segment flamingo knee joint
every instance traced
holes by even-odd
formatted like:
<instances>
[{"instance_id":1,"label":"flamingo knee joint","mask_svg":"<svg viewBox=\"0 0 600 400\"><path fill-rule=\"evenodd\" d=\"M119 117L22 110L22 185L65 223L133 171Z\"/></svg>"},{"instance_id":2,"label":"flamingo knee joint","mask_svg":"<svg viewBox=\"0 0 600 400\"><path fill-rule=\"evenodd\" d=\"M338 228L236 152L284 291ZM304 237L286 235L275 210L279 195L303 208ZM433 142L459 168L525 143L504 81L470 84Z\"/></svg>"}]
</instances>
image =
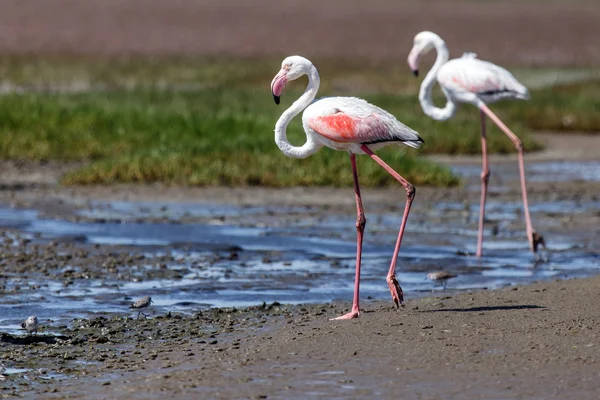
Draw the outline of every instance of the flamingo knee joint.
<instances>
[{"instance_id":1,"label":"flamingo knee joint","mask_svg":"<svg viewBox=\"0 0 600 400\"><path fill-rule=\"evenodd\" d=\"M490 171L491 170L487 169L483 171L482 172L480 176L481 176L481 180L487 183L489 180L490 175Z\"/></svg>"},{"instance_id":2,"label":"flamingo knee joint","mask_svg":"<svg viewBox=\"0 0 600 400\"><path fill-rule=\"evenodd\" d=\"M409 183L408 183L406 187L407 197L411 200L413 200L414 199L416 194L416 190L415 186Z\"/></svg>"},{"instance_id":3,"label":"flamingo knee joint","mask_svg":"<svg viewBox=\"0 0 600 400\"><path fill-rule=\"evenodd\" d=\"M366 225L366 217L363 215L359 215L357 218L356 224L356 228L359 230L363 230Z\"/></svg>"},{"instance_id":4,"label":"flamingo knee joint","mask_svg":"<svg viewBox=\"0 0 600 400\"><path fill-rule=\"evenodd\" d=\"M524 148L523 144L521 140L517 139L517 143L516 141L515 146L517 150L517 151L521 152L525 149Z\"/></svg>"}]
</instances>

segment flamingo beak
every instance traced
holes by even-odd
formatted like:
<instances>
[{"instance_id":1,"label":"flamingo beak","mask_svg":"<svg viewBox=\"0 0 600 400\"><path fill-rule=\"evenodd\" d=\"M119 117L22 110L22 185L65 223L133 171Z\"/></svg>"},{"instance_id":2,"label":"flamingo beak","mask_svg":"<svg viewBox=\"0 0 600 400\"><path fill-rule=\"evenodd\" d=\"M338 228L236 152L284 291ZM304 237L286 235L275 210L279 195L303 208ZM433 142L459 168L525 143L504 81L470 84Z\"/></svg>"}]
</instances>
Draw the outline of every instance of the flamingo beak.
<instances>
[{"instance_id":1,"label":"flamingo beak","mask_svg":"<svg viewBox=\"0 0 600 400\"><path fill-rule=\"evenodd\" d=\"M281 69L277 75L273 79L271 85L271 89L273 97L275 104L280 105L280 97L284 87L288 83L287 74L287 69Z\"/></svg>"},{"instance_id":2,"label":"flamingo beak","mask_svg":"<svg viewBox=\"0 0 600 400\"><path fill-rule=\"evenodd\" d=\"M418 52L413 46L413 48L409 54L408 59L407 59L409 67L411 70L414 76L418 76L419 74L418 69L420 54L419 50Z\"/></svg>"}]
</instances>

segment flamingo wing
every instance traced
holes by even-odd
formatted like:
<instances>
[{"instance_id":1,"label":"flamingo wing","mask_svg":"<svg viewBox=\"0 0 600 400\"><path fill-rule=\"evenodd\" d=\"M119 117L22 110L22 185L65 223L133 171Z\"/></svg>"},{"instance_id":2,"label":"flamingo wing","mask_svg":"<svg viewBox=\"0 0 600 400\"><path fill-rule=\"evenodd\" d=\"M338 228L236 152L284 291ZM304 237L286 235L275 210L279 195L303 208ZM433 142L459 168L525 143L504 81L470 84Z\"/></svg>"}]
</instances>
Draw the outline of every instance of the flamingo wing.
<instances>
[{"instance_id":1,"label":"flamingo wing","mask_svg":"<svg viewBox=\"0 0 600 400\"><path fill-rule=\"evenodd\" d=\"M393 115L361 99L348 98L343 100L354 101L355 104L343 104L342 98L332 98L341 100L332 106L327 113L311 116L308 120L309 127L318 134L332 141L340 143L349 143L368 144L384 142L402 142L412 147L418 147L423 141L415 131L401 123Z\"/></svg>"},{"instance_id":2,"label":"flamingo wing","mask_svg":"<svg viewBox=\"0 0 600 400\"><path fill-rule=\"evenodd\" d=\"M449 89L469 92L481 96L508 96L520 98L528 98L528 90L508 71L492 63L477 59L475 53L465 53L462 58L455 59L448 62L441 68L438 74L438 80L441 84Z\"/></svg>"},{"instance_id":3,"label":"flamingo wing","mask_svg":"<svg viewBox=\"0 0 600 400\"><path fill-rule=\"evenodd\" d=\"M351 116L339 110L334 114L315 117L309 120L309 126L317 133L333 141L343 143L365 143L370 142L376 139L383 139L387 134L387 130L384 124L381 123L375 115L359 118Z\"/></svg>"}]
</instances>

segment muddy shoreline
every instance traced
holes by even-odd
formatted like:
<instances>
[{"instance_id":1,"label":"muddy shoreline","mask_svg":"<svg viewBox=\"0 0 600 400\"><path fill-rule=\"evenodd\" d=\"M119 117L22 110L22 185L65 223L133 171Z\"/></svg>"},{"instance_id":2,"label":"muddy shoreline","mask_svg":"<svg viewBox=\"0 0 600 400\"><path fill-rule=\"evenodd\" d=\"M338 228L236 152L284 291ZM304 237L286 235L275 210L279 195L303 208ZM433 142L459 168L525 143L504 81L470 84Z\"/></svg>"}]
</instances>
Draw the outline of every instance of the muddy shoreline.
<instances>
[{"instance_id":1,"label":"muddy shoreline","mask_svg":"<svg viewBox=\"0 0 600 400\"><path fill-rule=\"evenodd\" d=\"M367 397L392 398L402 393L403 398L471 398L484 399L507 398L562 398L595 399L599 388L600 343L598 339L599 277L586 279L534 284L529 286L408 300L404 307L396 311L388 302L365 302L361 319L343 322L332 322L327 319L347 311L347 305L339 304L290 306L274 304L244 309L214 309L190 316L158 315L146 320L99 316L90 320L77 320L60 332L68 339L49 345L40 343L33 346L3 345L4 361L36 366L35 371L9 377L2 385L2 395L28 397L34 395L47 398L157 398L167 393L178 398L201 397L231 399L326 397L330 398Z\"/></svg>"},{"instance_id":2,"label":"muddy shoreline","mask_svg":"<svg viewBox=\"0 0 600 400\"><path fill-rule=\"evenodd\" d=\"M530 192L535 227L548 238L550 263L533 263L526 249L519 209L520 193L511 157L493 162L488 227L498 232L486 238L487 257L480 264L458 253L457 242L474 248L475 207L479 194L478 157L457 162L468 171L462 188L418 188L399 271L407 286L424 290L408 292L406 304L398 310L393 307L383 279L397 226L395 219L403 206L401 189L364 189L368 241L367 253L360 319L341 323L328 320L349 310L351 295L345 294L326 302L291 304L253 299L250 307L209 307L220 292L258 285L278 299L305 286L314 289L324 282L352 282L352 266L342 258L317 256L307 261L322 263L328 270L310 270L302 275L285 275L298 255L292 251L254 251L209 240L186 234L185 228L196 225L219 232L219 226L270 232L308 232L336 221L325 234L316 236L319 249L341 242L352 251L354 200L350 189L314 188L273 189L257 188L186 188L161 186L59 187L56 180L68 166L5 163L0 202L11 207L0 209L1 241L0 298L4 321L14 321L0 329L0 356L4 371L0 379L0 395L9 398L160 398L164 397L232 399L321 397L328 398L487 399L510 398L534 399L563 398L595 399L600 388L599 294L600 280L590 269L581 276L575 269L600 264L600 181L573 180L563 175L559 181L539 180L547 168L531 174ZM88 230L75 234L70 230L92 225L96 231L130 226L184 229L183 242L166 244L94 242ZM43 316L46 304L56 308L62 300L76 308L56 318L42 317L39 337L28 337L15 323L33 312ZM461 275L447 290L433 292L420 281L429 268L457 268ZM460 284L501 270L514 276L494 290L467 290ZM144 287L156 294L157 303L148 310L149 319L139 318L127 305L143 294ZM193 286L155 288L152 282L182 282L188 279ZM550 156L537 163L560 161L560 146L549 146ZM421 259L420 251L435 253L437 248L450 249L431 259ZM176 211L182 203L203 205L185 212ZM269 275L269 265L278 265L279 281ZM211 268L224 265L221 278ZM383 256L372 258L380 243ZM42 228L26 230L32 220ZM265 240L286 240L269 235ZM56 226L50 235L45 229Z\"/></svg>"}]
</instances>

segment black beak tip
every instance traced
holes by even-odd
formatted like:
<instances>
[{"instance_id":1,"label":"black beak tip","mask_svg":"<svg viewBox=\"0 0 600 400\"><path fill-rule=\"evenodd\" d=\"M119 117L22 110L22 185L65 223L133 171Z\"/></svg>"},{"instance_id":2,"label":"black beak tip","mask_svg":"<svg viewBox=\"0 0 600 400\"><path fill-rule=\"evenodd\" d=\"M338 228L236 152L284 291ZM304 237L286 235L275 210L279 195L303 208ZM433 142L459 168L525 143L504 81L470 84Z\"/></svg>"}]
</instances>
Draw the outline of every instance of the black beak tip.
<instances>
[{"instance_id":1,"label":"black beak tip","mask_svg":"<svg viewBox=\"0 0 600 400\"><path fill-rule=\"evenodd\" d=\"M280 96L275 96L277 95L273 94L273 98L276 105L279 105L280 103Z\"/></svg>"},{"instance_id":2,"label":"black beak tip","mask_svg":"<svg viewBox=\"0 0 600 400\"><path fill-rule=\"evenodd\" d=\"M419 75L419 71L417 70L412 70L413 75L416 77L420 76Z\"/></svg>"}]
</instances>

